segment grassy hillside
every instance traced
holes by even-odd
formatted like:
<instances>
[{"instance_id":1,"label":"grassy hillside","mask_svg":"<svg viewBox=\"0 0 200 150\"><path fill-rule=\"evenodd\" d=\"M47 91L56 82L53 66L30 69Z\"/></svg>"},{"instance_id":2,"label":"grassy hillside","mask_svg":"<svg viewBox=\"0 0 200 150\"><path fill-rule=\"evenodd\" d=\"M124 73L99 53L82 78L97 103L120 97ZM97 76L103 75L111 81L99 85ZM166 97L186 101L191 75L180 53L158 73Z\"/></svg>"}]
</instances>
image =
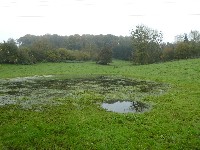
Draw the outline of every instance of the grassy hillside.
<instances>
[{"instance_id":1,"label":"grassy hillside","mask_svg":"<svg viewBox=\"0 0 200 150\"><path fill-rule=\"evenodd\" d=\"M0 65L0 79L31 76L38 75L56 75L69 78L78 77L88 77L98 75L105 75L120 76L169 84L169 89L165 94L158 96L149 96L142 100L153 104L153 109L149 112L138 114L123 114L108 112L98 107L94 101L100 99L96 94L87 92L82 95L81 102L74 99L61 98L57 100L64 102L62 105L48 106L42 111L38 111L22 109L17 105L10 105L0 106L0 149L107 149L185 149L200 149L200 59L192 59L165 63L137 66L132 66L129 62L119 61L114 61L111 65L107 66L96 65L94 62L78 63L46 63L31 65ZM81 110L76 106L81 106Z\"/></svg>"}]
</instances>

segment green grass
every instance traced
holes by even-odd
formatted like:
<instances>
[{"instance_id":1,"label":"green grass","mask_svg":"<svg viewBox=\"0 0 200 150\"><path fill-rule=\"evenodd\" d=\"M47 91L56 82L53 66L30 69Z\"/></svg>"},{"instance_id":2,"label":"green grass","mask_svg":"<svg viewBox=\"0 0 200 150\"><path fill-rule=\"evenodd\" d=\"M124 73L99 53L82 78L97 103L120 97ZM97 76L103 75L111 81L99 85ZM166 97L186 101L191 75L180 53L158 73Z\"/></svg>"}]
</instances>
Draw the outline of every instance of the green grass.
<instances>
[{"instance_id":1,"label":"green grass","mask_svg":"<svg viewBox=\"0 0 200 150\"><path fill-rule=\"evenodd\" d=\"M153 81L170 84L170 89L166 94L159 96L150 96L145 98L144 101L155 103L153 109L149 112L141 114L120 114L105 111L94 103L95 93L87 93L83 96L80 109L71 99L60 98L60 101L65 101L64 105L48 106L42 111L37 111L20 109L17 105L0 106L0 149L91 149L166 149L200 149L200 59L185 60L156 64L137 66L132 66L129 62L119 61L114 61L111 65L107 66L96 65L94 62L78 63L46 63L31 65L0 65L0 79L9 78L30 76L39 75L58 75L65 76L70 78L75 77L88 77L98 75L121 75L127 77Z\"/></svg>"}]
</instances>

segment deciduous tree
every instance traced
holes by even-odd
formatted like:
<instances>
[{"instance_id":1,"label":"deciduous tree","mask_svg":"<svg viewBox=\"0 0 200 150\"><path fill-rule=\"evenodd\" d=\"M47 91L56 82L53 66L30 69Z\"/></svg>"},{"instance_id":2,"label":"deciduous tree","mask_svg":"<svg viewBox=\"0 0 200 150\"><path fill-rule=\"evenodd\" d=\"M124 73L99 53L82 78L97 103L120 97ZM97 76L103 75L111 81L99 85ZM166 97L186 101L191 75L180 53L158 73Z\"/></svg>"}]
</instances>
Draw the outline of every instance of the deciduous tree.
<instances>
[{"instance_id":1,"label":"deciduous tree","mask_svg":"<svg viewBox=\"0 0 200 150\"><path fill-rule=\"evenodd\" d=\"M0 45L0 60L1 58L0 62L3 63L9 63L14 64L12 63L17 63L17 58L18 48L15 41L13 40L15 39L9 39L7 42L3 41L5 42Z\"/></svg>"},{"instance_id":2,"label":"deciduous tree","mask_svg":"<svg viewBox=\"0 0 200 150\"><path fill-rule=\"evenodd\" d=\"M97 58L97 63L99 64L106 65L112 62L112 48L110 44L105 44L105 45L100 51Z\"/></svg>"},{"instance_id":3,"label":"deciduous tree","mask_svg":"<svg viewBox=\"0 0 200 150\"><path fill-rule=\"evenodd\" d=\"M140 26L136 26L136 29L131 31L133 46L134 51L133 52L133 62L137 64L146 64L153 63L158 61L161 54L161 45L162 39L163 37L162 32L159 32L148 27L143 25L138 25Z\"/></svg>"}]
</instances>

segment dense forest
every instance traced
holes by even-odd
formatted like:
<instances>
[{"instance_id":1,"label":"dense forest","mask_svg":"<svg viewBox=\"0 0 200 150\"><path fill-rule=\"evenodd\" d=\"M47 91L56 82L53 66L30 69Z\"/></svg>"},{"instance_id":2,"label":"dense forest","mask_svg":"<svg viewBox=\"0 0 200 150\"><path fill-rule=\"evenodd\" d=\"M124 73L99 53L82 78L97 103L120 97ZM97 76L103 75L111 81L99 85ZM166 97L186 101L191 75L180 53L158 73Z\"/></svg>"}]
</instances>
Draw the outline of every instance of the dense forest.
<instances>
[{"instance_id":1,"label":"dense forest","mask_svg":"<svg viewBox=\"0 0 200 150\"><path fill-rule=\"evenodd\" d=\"M93 60L97 61L102 57L99 55L104 55L109 57L117 59L130 60L131 53L132 49L131 44L131 37L121 37L123 36L118 37L113 35L84 35L80 36L79 34L68 36L60 36L55 34L53 35L47 34L40 36L30 35L26 35L21 37L17 40L9 39L7 42L1 43L0 48L1 46L0 57L1 57L0 62L3 63L13 63L28 64L40 62L59 62L80 61ZM109 53L106 51L109 50Z\"/></svg>"},{"instance_id":2,"label":"dense forest","mask_svg":"<svg viewBox=\"0 0 200 150\"><path fill-rule=\"evenodd\" d=\"M67 36L62 36L55 34L51 35L49 34L38 36L28 34L16 40L12 39L9 39L0 44L0 63L19 64L31 64L41 62L67 62L86 61L91 60L95 61L100 64L107 64L113 61L111 59L118 59L131 61L135 64L147 64L172 60L177 59L200 58L200 32L196 31L192 31L188 34L178 35L174 43L164 43L162 40L163 36L162 33L143 25L138 25L135 29L131 31L131 35L126 37L122 36L117 36L109 34L107 35L78 35L78 34Z\"/></svg>"}]
</instances>

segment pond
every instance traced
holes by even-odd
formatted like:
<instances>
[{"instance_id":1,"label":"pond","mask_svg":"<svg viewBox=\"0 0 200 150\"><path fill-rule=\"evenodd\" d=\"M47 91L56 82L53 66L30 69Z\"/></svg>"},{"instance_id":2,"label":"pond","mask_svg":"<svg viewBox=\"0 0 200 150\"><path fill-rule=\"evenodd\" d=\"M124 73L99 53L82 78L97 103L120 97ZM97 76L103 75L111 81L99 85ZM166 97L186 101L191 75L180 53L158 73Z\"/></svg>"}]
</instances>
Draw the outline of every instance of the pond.
<instances>
[{"instance_id":1,"label":"pond","mask_svg":"<svg viewBox=\"0 0 200 150\"><path fill-rule=\"evenodd\" d=\"M147 108L136 108L136 105L141 105L139 101L143 100L146 97L152 95L159 95L165 92L168 86L164 84L148 81L144 81L130 78L126 78L121 76L104 76L100 75L95 77L75 78L68 78L64 76L60 77L53 76L49 75L50 76L39 76L27 77L8 79L0 79L0 106L13 105L17 105L24 109L33 109L37 108L37 110L46 105L54 106L55 105L61 105L70 101L71 102L81 107L83 105L87 103L95 103L106 102L102 105L111 107L108 103L116 99L122 101L130 100L130 102L117 102L113 105L130 106L130 108L125 108L126 111L132 111L139 112L140 110L146 110ZM118 109L124 109L119 107L118 107ZM87 101L86 103L82 102Z\"/></svg>"},{"instance_id":2,"label":"pond","mask_svg":"<svg viewBox=\"0 0 200 150\"><path fill-rule=\"evenodd\" d=\"M114 101L106 102L102 103L102 108L107 109L105 110L119 113L140 113L144 112L149 111L151 107L147 104L139 101L127 101L129 100L121 101L118 100Z\"/></svg>"}]
</instances>

